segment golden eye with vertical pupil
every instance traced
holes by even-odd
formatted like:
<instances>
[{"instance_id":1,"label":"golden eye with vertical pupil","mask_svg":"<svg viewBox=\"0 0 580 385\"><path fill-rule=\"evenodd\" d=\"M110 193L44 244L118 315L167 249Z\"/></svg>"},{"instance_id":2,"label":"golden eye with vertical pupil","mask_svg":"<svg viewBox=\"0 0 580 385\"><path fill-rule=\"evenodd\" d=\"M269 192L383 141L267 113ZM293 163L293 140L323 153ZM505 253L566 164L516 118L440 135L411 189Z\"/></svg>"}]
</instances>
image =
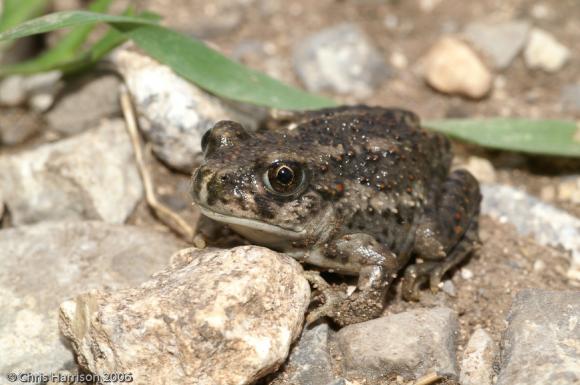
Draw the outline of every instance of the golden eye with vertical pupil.
<instances>
[{"instance_id":1,"label":"golden eye with vertical pupil","mask_svg":"<svg viewBox=\"0 0 580 385\"><path fill-rule=\"evenodd\" d=\"M300 165L294 162L284 162L278 161L270 165L263 176L263 181L266 189L273 193L283 195L291 195L296 193L304 187L305 181L305 174Z\"/></svg>"}]
</instances>

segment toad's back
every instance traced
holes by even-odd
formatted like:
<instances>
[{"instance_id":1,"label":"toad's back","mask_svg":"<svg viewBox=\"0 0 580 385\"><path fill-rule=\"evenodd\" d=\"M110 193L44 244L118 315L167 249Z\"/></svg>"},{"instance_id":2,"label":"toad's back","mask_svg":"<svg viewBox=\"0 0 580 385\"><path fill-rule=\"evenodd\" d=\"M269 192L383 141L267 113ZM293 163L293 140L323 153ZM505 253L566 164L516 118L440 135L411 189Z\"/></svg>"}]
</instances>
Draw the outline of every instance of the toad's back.
<instances>
[{"instance_id":1,"label":"toad's back","mask_svg":"<svg viewBox=\"0 0 580 385\"><path fill-rule=\"evenodd\" d=\"M362 107L326 110L305 114L303 118L298 120L294 135L289 138L300 152L318 153L318 159L312 159L312 164L320 164L314 172L319 191L326 192L327 198L333 200L344 221L342 229L344 233L362 231L373 234L382 243L396 251L401 249L413 227L425 211L432 208L437 200L444 182L448 175L452 157L447 139L440 135L422 130L418 118L414 113L404 110Z\"/></svg>"}]
</instances>

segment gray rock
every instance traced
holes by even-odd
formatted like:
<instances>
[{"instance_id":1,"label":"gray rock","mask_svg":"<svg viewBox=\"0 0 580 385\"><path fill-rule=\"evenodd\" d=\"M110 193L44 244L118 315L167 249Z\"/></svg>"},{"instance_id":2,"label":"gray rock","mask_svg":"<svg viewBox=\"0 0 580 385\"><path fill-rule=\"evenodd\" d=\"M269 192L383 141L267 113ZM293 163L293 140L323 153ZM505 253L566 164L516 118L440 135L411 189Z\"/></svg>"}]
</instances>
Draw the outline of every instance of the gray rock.
<instances>
[{"instance_id":1,"label":"gray rock","mask_svg":"<svg viewBox=\"0 0 580 385\"><path fill-rule=\"evenodd\" d=\"M65 94L50 111L45 115L51 129L55 131L66 134L73 134L81 132L98 124L101 119L112 117L120 114L120 107L118 97L118 89L120 82L116 76L111 75L107 75L76 85L74 89Z\"/></svg>"},{"instance_id":2,"label":"gray rock","mask_svg":"<svg viewBox=\"0 0 580 385\"><path fill-rule=\"evenodd\" d=\"M293 59L295 70L307 89L314 92L329 91L345 94L354 94L358 96L367 96L389 75L389 70L381 54L374 46L362 30L356 24L342 24L329 28L307 38L294 48Z\"/></svg>"},{"instance_id":3,"label":"gray rock","mask_svg":"<svg viewBox=\"0 0 580 385\"><path fill-rule=\"evenodd\" d=\"M434 371L441 375L457 378L458 372L456 361L456 335L458 331L458 322L455 313L448 308L440 307L429 309L418 309L348 326L340 330L337 335L339 346L344 356L344 366L347 374L366 376L370 378L391 374L396 374L409 378L417 378Z\"/></svg>"},{"instance_id":4,"label":"gray rock","mask_svg":"<svg viewBox=\"0 0 580 385\"><path fill-rule=\"evenodd\" d=\"M494 372L493 367L494 361L498 353L497 347L493 340L485 330L481 329L477 329L470 338L464 351L464 355L461 364L460 384L465 385L491 385L493 380Z\"/></svg>"},{"instance_id":5,"label":"gray rock","mask_svg":"<svg viewBox=\"0 0 580 385\"><path fill-rule=\"evenodd\" d=\"M497 385L571 385L580 383L580 291L552 291L537 289L527 289L519 292L514 301L508 317L508 327L503 337L502 344L502 361Z\"/></svg>"},{"instance_id":6,"label":"gray rock","mask_svg":"<svg viewBox=\"0 0 580 385\"><path fill-rule=\"evenodd\" d=\"M302 273L301 265L291 258L262 247L247 246L226 250L206 250L190 249L179 252L179 257L174 259L173 267L157 274L151 280L139 287L110 293L99 291L82 295L61 305L60 328L64 335L71 340L79 363L83 368L95 374L132 372L137 384L193 384L240 385L249 384L278 368L288 355L291 343L300 335L305 312L310 301L310 288Z\"/></svg>"},{"instance_id":7,"label":"gray rock","mask_svg":"<svg viewBox=\"0 0 580 385\"><path fill-rule=\"evenodd\" d=\"M247 129L256 129L259 121L264 115L262 110L251 109L244 111L241 104L227 104L173 73L169 67L161 65L149 57L131 50L118 50L113 56L113 61L124 78L140 116L140 127L147 139L152 143L154 152L164 163L177 170L189 173L202 160L201 141L203 134L219 120L232 120L242 123Z\"/></svg>"},{"instance_id":8,"label":"gray rock","mask_svg":"<svg viewBox=\"0 0 580 385\"><path fill-rule=\"evenodd\" d=\"M23 143L25 141L39 132L42 125L41 117L37 113L20 108L3 108L1 112L2 118L0 121L0 144L11 146Z\"/></svg>"},{"instance_id":9,"label":"gray rock","mask_svg":"<svg viewBox=\"0 0 580 385\"><path fill-rule=\"evenodd\" d=\"M540 29L534 28L530 33L527 45L524 52L524 57L526 65L532 69L540 69L549 72L558 72L566 63L570 57L570 53L569 49L557 41L552 35L545 31Z\"/></svg>"},{"instance_id":10,"label":"gray rock","mask_svg":"<svg viewBox=\"0 0 580 385\"><path fill-rule=\"evenodd\" d=\"M506 69L513 61L523 48L527 40L530 26L526 21L507 21L509 22L496 23L492 24L479 22L469 23L464 30L464 35L467 40L491 59L496 69Z\"/></svg>"},{"instance_id":11,"label":"gray rock","mask_svg":"<svg viewBox=\"0 0 580 385\"><path fill-rule=\"evenodd\" d=\"M53 143L46 144L28 151L0 156L0 184L13 224L18 225L35 223L41 221L71 219L96 219L114 223L123 223L142 197L143 191L142 184L136 167L130 142L124 126L124 122L120 120L106 121L99 127L77 136Z\"/></svg>"},{"instance_id":12,"label":"gray rock","mask_svg":"<svg viewBox=\"0 0 580 385\"><path fill-rule=\"evenodd\" d=\"M580 280L580 220L564 211L546 203L521 191L508 186L490 184L486 184L481 186L483 198L482 205L482 213L492 216L502 222L511 222L520 234L533 236L537 242L543 245L562 246L572 253L571 265L568 274L569 279Z\"/></svg>"},{"instance_id":13,"label":"gray rock","mask_svg":"<svg viewBox=\"0 0 580 385\"><path fill-rule=\"evenodd\" d=\"M567 110L574 112L580 113L580 84L576 84L572 85L568 85L564 86L561 90L561 97L562 103Z\"/></svg>"},{"instance_id":14,"label":"gray rock","mask_svg":"<svg viewBox=\"0 0 580 385\"><path fill-rule=\"evenodd\" d=\"M103 287L120 288L137 285L148 279L150 275L168 265L170 255L184 246L182 242L167 234L132 226L112 225L100 222L52 222L0 231L0 343L0 375L4 380L4 375L9 372L55 373L61 369L71 369L75 367L73 354L58 333L58 307L61 302L82 292Z\"/></svg>"},{"instance_id":15,"label":"gray rock","mask_svg":"<svg viewBox=\"0 0 580 385\"><path fill-rule=\"evenodd\" d=\"M285 371L288 375L288 383L295 385L326 385L334 380L332 368L332 363L328 347L329 327L325 322L309 329L304 330L297 344L292 350Z\"/></svg>"}]
</instances>

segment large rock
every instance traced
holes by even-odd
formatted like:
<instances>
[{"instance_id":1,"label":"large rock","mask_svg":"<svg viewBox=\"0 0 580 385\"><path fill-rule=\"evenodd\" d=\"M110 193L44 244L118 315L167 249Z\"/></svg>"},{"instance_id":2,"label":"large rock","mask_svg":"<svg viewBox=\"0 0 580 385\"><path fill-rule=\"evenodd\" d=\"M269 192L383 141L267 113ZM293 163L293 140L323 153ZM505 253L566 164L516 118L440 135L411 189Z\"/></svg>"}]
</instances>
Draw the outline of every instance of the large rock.
<instances>
[{"instance_id":1,"label":"large rock","mask_svg":"<svg viewBox=\"0 0 580 385\"><path fill-rule=\"evenodd\" d=\"M45 116L50 127L55 131L67 134L74 134L95 126L103 119L120 115L119 91L120 81L116 76L111 75L107 75L94 79L84 80L74 85Z\"/></svg>"},{"instance_id":2,"label":"large rock","mask_svg":"<svg viewBox=\"0 0 580 385\"><path fill-rule=\"evenodd\" d=\"M580 383L580 291L550 291L538 289L527 289L518 293L512 305L508 319L509 324L502 341L502 359L500 372L497 385L571 385Z\"/></svg>"},{"instance_id":3,"label":"large rock","mask_svg":"<svg viewBox=\"0 0 580 385\"><path fill-rule=\"evenodd\" d=\"M298 75L308 90L315 92L325 91L331 91L343 94L354 94L358 96L367 96L389 75L389 70L381 54L374 46L366 35L356 24L342 24L324 30L307 38L294 48L294 66Z\"/></svg>"},{"instance_id":4,"label":"large rock","mask_svg":"<svg viewBox=\"0 0 580 385\"><path fill-rule=\"evenodd\" d=\"M189 174L202 158L201 139L204 133L219 120L233 120L242 124L248 129L256 129L259 121L264 115L261 110L232 102L228 103L202 90L193 84L178 76L168 67L160 64L149 57L133 51L123 49L115 52L112 58L115 65L124 78L139 114L140 127L147 139L152 143L154 154L170 167Z\"/></svg>"},{"instance_id":5,"label":"large rock","mask_svg":"<svg viewBox=\"0 0 580 385\"><path fill-rule=\"evenodd\" d=\"M498 352L496 344L486 331L482 329L477 329L470 338L464 351L464 355L461 364L460 381L461 385L491 385L493 380L494 374L493 364Z\"/></svg>"},{"instance_id":6,"label":"large rock","mask_svg":"<svg viewBox=\"0 0 580 385\"><path fill-rule=\"evenodd\" d=\"M567 273L569 278L580 281L580 219L560 209L546 203L520 190L515 189L509 186L490 184L485 184L481 186L483 198L482 203L482 213L486 214L501 221L507 221L513 224L521 235L532 235L539 244L553 246L562 246L571 253L571 265Z\"/></svg>"},{"instance_id":7,"label":"large rock","mask_svg":"<svg viewBox=\"0 0 580 385\"><path fill-rule=\"evenodd\" d=\"M487 95L491 89L493 77L482 61L474 51L465 43L457 38L449 37L445 37L438 41L429 51L424 60L424 76L427 83L435 89L443 93L460 95L475 99L481 98Z\"/></svg>"},{"instance_id":8,"label":"large rock","mask_svg":"<svg viewBox=\"0 0 580 385\"><path fill-rule=\"evenodd\" d=\"M135 163L131 145L122 120L104 121L101 126L75 137L53 143L45 144L37 148L16 154L0 156L0 188L3 192L5 202L10 212L13 224L19 225L51 220L94 219L115 223L123 223L142 197L143 188Z\"/></svg>"},{"instance_id":9,"label":"large rock","mask_svg":"<svg viewBox=\"0 0 580 385\"><path fill-rule=\"evenodd\" d=\"M418 309L348 326L340 330L337 335L339 346L344 356L344 367L347 373L353 375L360 375L371 378L391 374L395 374L410 378L417 378L436 370L439 375L457 378L458 370L456 363L456 335L458 331L458 322L455 313L448 308L440 307L429 309Z\"/></svg>"},{"instance_id":10,"label":"large rock","mask_svg":"<svg viewBox=\"0 0 580 385\"><path fill-rule=\"evenodd\" d=\"M112 225L100 222L62 222L58 223L45 223L0 231L0 360L0 376L4 379L5 373L55 373L60 369L72 369L76 367L73 354L58 333L58 307L61 302L82 292L103 287L120 288L137 285L148 279L150 275L168 265L170 255L184 246L182 242L167 234L132 226Z\"/></svg>"},{"instance_id":11,"label":"large rock","mask_svg":"<svg viewBox=\"0 0 580 385\"><path fill-rule=\"evenodd\" d=\"M560 43L550 34L543 30L535 28L531 32L527 45L524 52L524 57L527 67L534 69L540 69L549 72L558 72L566 63L570 57L570 53L569 49Z\"/></svg>"},{"instance_id":12,"label":"large rock","mask_svg":"<svg viewBox=\"0 0 580 385\"><path fill-rule=\"evenodd\" d=\"M134 384L197 384L212 385L249 384L277 368L287 357L292 341L299 336L310 297L309 285L302 275L302 268L295 260L261 247L248 246L225 250L189 250L180 254L172 268L157 274L154 278L140 287L113 292L92 292L61 304L61 330L71 341L80 365L94 374L129 372L133 374Z\"/></svg>"},{"instance_id":13,"label":"large rock","mask_svg":"<svg viewBox=\"0 0 580 385\"><path fill-rule=\"evenodd\" d=\"M464 35L467 40L491 59L496 69L504 69L508 68L515 58L523 48L527 40L528 34L531 26L525 21L506 21L508 22L497 23L489 24L491 23L474 22L467 25L464 31Z\"/></svg>"}]
</instances>

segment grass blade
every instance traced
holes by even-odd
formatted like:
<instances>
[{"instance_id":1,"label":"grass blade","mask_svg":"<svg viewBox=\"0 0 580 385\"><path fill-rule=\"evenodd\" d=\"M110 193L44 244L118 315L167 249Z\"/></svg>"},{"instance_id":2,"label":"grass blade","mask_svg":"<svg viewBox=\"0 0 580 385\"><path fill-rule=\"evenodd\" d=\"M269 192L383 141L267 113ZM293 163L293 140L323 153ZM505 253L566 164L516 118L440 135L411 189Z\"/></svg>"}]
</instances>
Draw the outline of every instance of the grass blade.
<instances>
[{"instance_id":1,"label":"grass blade","mask_svg":"<svg viewBox=\"0 0 580 385\"><path fill-rule=\"evenodd\" d=\"M10 30L0 33L0 41L17 39L27 36L49 32L60 29L80 26L102 22L107 23L144 24L154 24L155 22L147 19L134 16L117 16L98 13L87 11L65 11L46 15L23 23Z\"/></svg>"},{"instance_id":2,"label":"grass blade","mask_svg":"<svg viewBox=\"0 0 580 385\"><path fill-rule=\"evenodd\" d=\"M283 109L312 109L336 105L333 101L289 86L231 60L208 47L200 41L171 30L156 25L150 19L130 16L114 16L85 11L72 11L52 14L32 20L0 35L0 40L13 39L63 28L81 26L98 22L106 22L122 31L151 56L172 68L176 73L215 94L234 100Z\"/></svg>"},{"instance_id":3,"label":"grass blade","mask_svg":"<svg viewBox=\"0 0 580 385\"><path fill-rule=\"evenodd\" d=\"M48 0L4 0L4 1L0 15L0 33L10 29L31 18L41 14L48 4ZM2 51L9 48L12 44L11 42L2 42L0 45L0 51Z\"/></svg>"},{"instance_id":4,"label":"grass blade","mask_svg":"<svg viewBox=\"0 0 580 385\"><path fill-rule=\"evenodd\" d=\"M282 109L296 110L321 108L336 105L332 100L297 89L284 84L257 71L248 68L227 58L216 51L208 47L200 41L160 26L146 25L118 25L137 45L155 59L169 66L178 74L205 89L217 95L234 100Z\"/></svg>"},{"instance_id":5,"label":"grass blade","mask_svg":"<svg viewBox=\"0 0 580 385\"><path fill-rule=\"evenodd\" d=\"M430 129L441 132L451 137L480 145L486 147L497 149L547 155L575 157L580 157L580 127L573 122L554 120L537 120L502 118L495 118L491 119L454 119L425 121L424 126Z\"/></svg>"},{"instance_id":6,"label":"grass blade","mask_svg":"<svg viewBox=\"0 0 580 385\"><path fill-rule=\"evenodd\" d=\"M33 17L42 13L48 3L48 0L4 0L3 7L0 17L0 32L3 32L18 25L19 24Z\"/></svg>"},{"instance_id":7,"label":"grass blade","mask_svg":"<svg viewBox=\"0 0 580 385\"><path fill-rule=\"evenodd\" d=\"M58 69L65 68L69 63L74 62L78 55L78 52L94 29L95 24L78 25L66 35L53 47L47 51L32 59L27 61L0 68L0 76L12 75L17 74L26 75ZM89 7L89 10L93 12L105 12L109 7L112 0L94 0Z\"/></svg>"}]
</instances>

